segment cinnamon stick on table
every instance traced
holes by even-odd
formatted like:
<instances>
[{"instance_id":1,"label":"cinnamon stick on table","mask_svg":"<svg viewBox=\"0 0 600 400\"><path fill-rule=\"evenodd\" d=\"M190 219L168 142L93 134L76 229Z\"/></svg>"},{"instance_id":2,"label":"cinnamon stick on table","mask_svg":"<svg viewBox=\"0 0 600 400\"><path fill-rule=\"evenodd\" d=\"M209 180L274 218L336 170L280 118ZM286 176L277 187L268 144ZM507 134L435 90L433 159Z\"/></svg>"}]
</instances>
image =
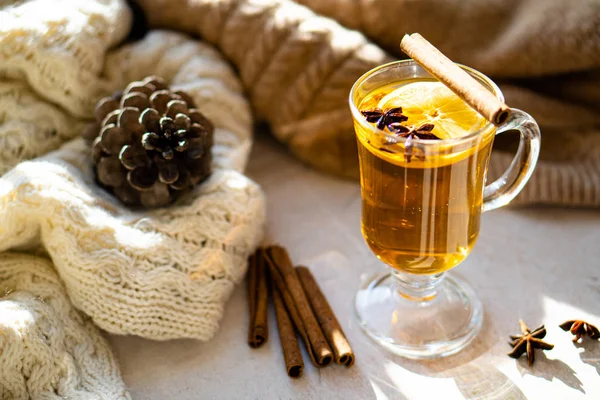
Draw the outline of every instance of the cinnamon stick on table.
<instances>
[{"instance_id":1,"label":"cinnamon stick on table","mask_svg":"<svg viewBox=\"0 0 600 400\"><path fill-rule=\"evenodd\" d=\"M474 78L453 62L419 34L415 33L411 35L405 35L400 44L401 50L412 58L433 76L440 81L489 121L496 125L501 125L507 121L510 116L510 108L501 101Z\"/></svg>"},{"instance_id":2,"label":"cinnamon stick on table","mask_svg":"<svg viewBox=\"0 0 600 400\"><path fill-rule=\"evenodd\" d=\"M273 290L273 299L281 345L283 351L286 368L288 375L293 378L297 378L302 377L304 365L301 353L295 331L278 289L275 287Z\"/></svg>"},{"instance_id":3,"label":"cinnamon stick on table","mask_svg":"<svg viewBox=\"0 0 600 400\"><path fill-rule=\"evenodd\" d=\"M323 367L329 365L333 360L333 354L312 310L311 306L308 300L287 252L283 247L277 246L272 246L267 248L266 253L266 259L274 286L278 289L290 317L305 344L311 360L316 367Z\"/></svg>"},{"instance_id":4,"label":"cinnamon stick on table","mask_svg":"<svg viewBox=\"0 0 600 400\"><path fill-rule=\"evenodd\" d=\"M267 274L264 251L259 249L249 258L248 281L248 293L250 318L248 336L248 343L250 347L257 348L263 345L268 339L268 297Z\"/></svg>"},{"instance_id":5,"label":"cinnamon stick on table","mask_svg":"<svg viewBox=\"0 0 600 400\"><path fill-rule=\"evenodd\" d=\"M349 368L354 362L355 356L351 347L334 313L318 285L310 270L306 267L299 265L296 269L299 279L311 305L313 311L334 353L336 363L345 365Z\"/></svg>"}]
</instances>

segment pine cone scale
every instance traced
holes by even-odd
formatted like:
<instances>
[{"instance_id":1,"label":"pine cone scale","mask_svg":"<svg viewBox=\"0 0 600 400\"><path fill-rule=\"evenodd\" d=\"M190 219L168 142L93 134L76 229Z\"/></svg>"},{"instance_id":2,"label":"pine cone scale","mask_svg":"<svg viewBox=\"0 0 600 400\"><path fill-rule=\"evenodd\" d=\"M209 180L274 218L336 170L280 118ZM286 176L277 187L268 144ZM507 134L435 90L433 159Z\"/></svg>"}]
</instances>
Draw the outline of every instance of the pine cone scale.
<instances>
[{"instance_id":1,"label":"pine cone scale","mask_svg":"<svg viewBox=\"0 0 600 400\"><path fill-rule=\"evenodd\" d=\"M105 118L107 114L119 108L119 102L112 98L103 98L96 107L94 114L96 121L100 122Z\"/></svg>"},{"instance_id":2,"label":"pine cone scale","mask_svg":"<svg viewBox=\"0 0 600 400\"><path fill-rule=\"evenodd\" d=\"M187 151L188 157L192 159L197 159L201 158L204 154L204 139L202 138L194 138L189 140L189 143Z\"/></svg>"},{"instance_id":3,"label":"pine cone scale","mask_svg":"<svg viewBox=\"0 0 600 400\"><path fill-rule=\"evenodd\" d=\"M157 182L148 190L140 193L140 201L143 206L151 208L152 207L158 207L163 206L168 204L172 201L168 185L158 182Z\"/></svg>"},{"instance_id":4,"label":"pine cone scale","mask_svg":"<svg viewBox=\"0 0 600 400\"><path fill-rule=\"evenodd\" d=\"M121 163L126 169L131 170L149 165L151 161L148 156L146 150L140 147L137 147L133 145L127 145L123 147L119 156Z\"/></svg>"},{"instance_id":5,"label":"pine cone scale","mask_svg":"<svg viewBox=\"0 0 600 400\"><path fill-rule=\"evenodd\" d=\"M145 126L148 132L153 132L155 133L160 132L160 121L161 117L157 110L152 108L147 108L141 115L139 120L142 125Z\"/></svg>"},{"instance_id":6,"label":"pine cone scale","mask_svg":"<svg viewBox=\"0 0 600 400\"><path fill-rule=\"evenodd\" d=\"M101 126L105 126L110 124L114 124L117 125L118 123L118 119L120 112L120 110L116 109L107 114L103 120L101 122Z\"/></svg>"},{"instance_id":7,"label":"pine cone scale","mask_svg":"<svg viewBox=\"0 0 600 400\"><path fill-rule=\"evenodd\" d=\"M168 102L171 100L171 97L168 90L161 90L151 94L150 99L151 107L155 109L160 114L164 114L166 111Z\"/></svg>"},{"instance_id":8,"label":"pine cone scale","mask_svg":"<svg viewBox=\"0 0 600 400\"><path fill-rule=\"evenodd\" d=\"M155 157L155 164L157 165L159 172L159 177L160 181L166 184L173 184L178 180L179 176L179 170L178 166L176 162L166 161L159 157Z\"/></svg>"},{"instance_id":9,"label":"pine cone scale","mask_svg":"<svg viewBox=\"0 0 600 400\"><path fill-rule=\"evenodd\" d=\"M171 187L177 190L183 190L187 187L191 186L192 184L190 177L190 173L187 169L183 168L179 168L178 171L178 179L174 182L170 184Z\"/></svg>"},{"instance_id":10,"label":"pine cone scale","mask_svg":"<svg viewBox=\"0 0 600 400\"><path fill-rule=\"evenodd\" d=\"M138 126L144 127L139 121L140 113L139 109L132 107L127 107L123 108L118 117L118 126L124 128L128 130L135 130L139 129Z\"/></svg>"},{"instance_id":11,"label":"pine cone scale","mask_svg":"<svg viewBox=\"0 0 600 400\"><path fill-rule=\"evenodd\" d=\"M129 93L124 96L121 100L120 107L123 108L129 107L136 108L140 110L144 110L150 106L149 98L143 93L135 92L133 93Z\"/></svg>"},{"instance_id":12,"label":"pine cone scale","mask_svg":"<svg viewBox=\"0 0 600 400\"><path fill-rule=\"evenodd\" d=\"M183 100L172 100L167 103L167 111L166 113L167 117L172 118L170 119L175 119L178 114L182 114L184 115L189 112L187 105Z\"/></svg>"},{"instance_id":13,"label":"pine cone scale","mask_svg":"<svg viewBox=\"0 0 600 400\"><path fill-rule=\"evenodd\" d=\"M121 186L124 181L124 174L122 173L121 166L120 162L117 157L104 157L100 159L97 165L97 170L98 178L103 184L115 187Z\"/></svg>"},{"instance_id":14,"label":"pine cone scale","mask_svg":"<svg viewBox=\"0 0 600 400\"><path fill-rule=\"evenodd\" d=\"M120 127L111 124L106 126L101 130L100 135L100 144L105 152L112 155L119 154L123 146L127 144L128 140L127 133L123 131Z\"/></svg>"},{"instance_id":15,"label":"pine cone scale","mask_svg":"<svg viewBox=\"0 0 600 400\"><path fill-rule=\"evenodd\" d=\"M145 166L129 171L127 174L127 180L132 187L140 191L148 190L155 184L158 177L158 171L156 167L150 166Z\"/></svg>"},{"instance_id":16,"label":"pine cone scale","mask_svg":"<svg viewBox=\"0 0 600 400\"><path fill-rule=\"evenodd\" d=\"M142 82L132 82L125 88L124 92L129 93L141 93L147 96L147 98L155 91L157 90L155 86L149 83L144 85Z\"/></svg>"}]
</instances>

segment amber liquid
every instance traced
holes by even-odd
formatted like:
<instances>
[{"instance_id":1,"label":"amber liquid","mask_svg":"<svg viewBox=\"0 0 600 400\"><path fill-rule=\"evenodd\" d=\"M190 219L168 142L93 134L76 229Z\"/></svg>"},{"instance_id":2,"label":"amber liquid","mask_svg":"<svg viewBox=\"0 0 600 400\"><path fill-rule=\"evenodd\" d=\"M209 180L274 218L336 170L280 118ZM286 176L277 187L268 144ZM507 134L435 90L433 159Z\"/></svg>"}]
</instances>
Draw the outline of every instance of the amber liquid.
<instances>
[{"instance_id":1,"label":"amber liquid","mask_svg":"<svg viewBox=\"0 0 600 400\"><path fill-rule=\"evenodd\" d=\"M362 230L367 243L378 258L396 269L415 274L432 274L442 272L456 266L468 256L476 241L479 233L485 175L496 128L490 127L467 145L459 148L438 142L435 150L424 152L407 160L404 147L400 144L388 145L358 123L356 124L361 174L362 206ZM359 109L368 109L368 96Z\"/></svg>"}]
</instances>

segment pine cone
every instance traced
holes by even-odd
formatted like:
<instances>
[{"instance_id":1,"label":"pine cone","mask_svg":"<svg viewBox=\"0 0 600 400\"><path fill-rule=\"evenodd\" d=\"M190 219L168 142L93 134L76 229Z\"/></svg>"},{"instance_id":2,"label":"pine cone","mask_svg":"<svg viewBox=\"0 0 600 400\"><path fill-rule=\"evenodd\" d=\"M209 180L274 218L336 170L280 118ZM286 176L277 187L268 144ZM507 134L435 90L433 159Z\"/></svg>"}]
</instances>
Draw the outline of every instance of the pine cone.
<instances>
[{"instance_id":1,"label":"pine cone","mask_svg":"<svg viewBox=\"0 0 600 400\"><path fill-rule=\"evenodd\" d=\"M146 207L158 207L172 203L180 194L206 179L210 175L214 126L195 106L190 96L183 91L171 91L163 79L155 76L131 83L122 91L100 100L95 109L96 123L90 126L82 136L92 145L92 153L99 182L114 193L124 203L130 205L142 205Z\"/></svg>"}]
</instances>

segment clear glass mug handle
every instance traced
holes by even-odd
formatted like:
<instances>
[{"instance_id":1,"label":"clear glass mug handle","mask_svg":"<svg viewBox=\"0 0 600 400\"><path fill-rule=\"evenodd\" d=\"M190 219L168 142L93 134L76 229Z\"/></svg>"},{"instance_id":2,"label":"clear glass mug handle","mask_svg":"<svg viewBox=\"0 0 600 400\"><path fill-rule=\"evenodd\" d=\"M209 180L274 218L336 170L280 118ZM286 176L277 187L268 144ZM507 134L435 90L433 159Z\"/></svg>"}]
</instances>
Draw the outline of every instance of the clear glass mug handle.
<instances>
[{"instance_id":1,"label":"clear glass mug handle","mask_svg":"<svg viewBox=\"0 0 600 400\"><path fill-rule=\"evenodd\" d=\"M511 116L505 124L498 128L497 135L510 130L517 130L520 134L520 140L517 152L507 171L498 179L485 187L483 195L483 211L487 211L496 209L506 205L516 197L526 184L530 178L536 165L538 158L540 149L541 135L539 128L536 122L529 114L517 109L511 109Z\"/></svg>"}]
</instances>

